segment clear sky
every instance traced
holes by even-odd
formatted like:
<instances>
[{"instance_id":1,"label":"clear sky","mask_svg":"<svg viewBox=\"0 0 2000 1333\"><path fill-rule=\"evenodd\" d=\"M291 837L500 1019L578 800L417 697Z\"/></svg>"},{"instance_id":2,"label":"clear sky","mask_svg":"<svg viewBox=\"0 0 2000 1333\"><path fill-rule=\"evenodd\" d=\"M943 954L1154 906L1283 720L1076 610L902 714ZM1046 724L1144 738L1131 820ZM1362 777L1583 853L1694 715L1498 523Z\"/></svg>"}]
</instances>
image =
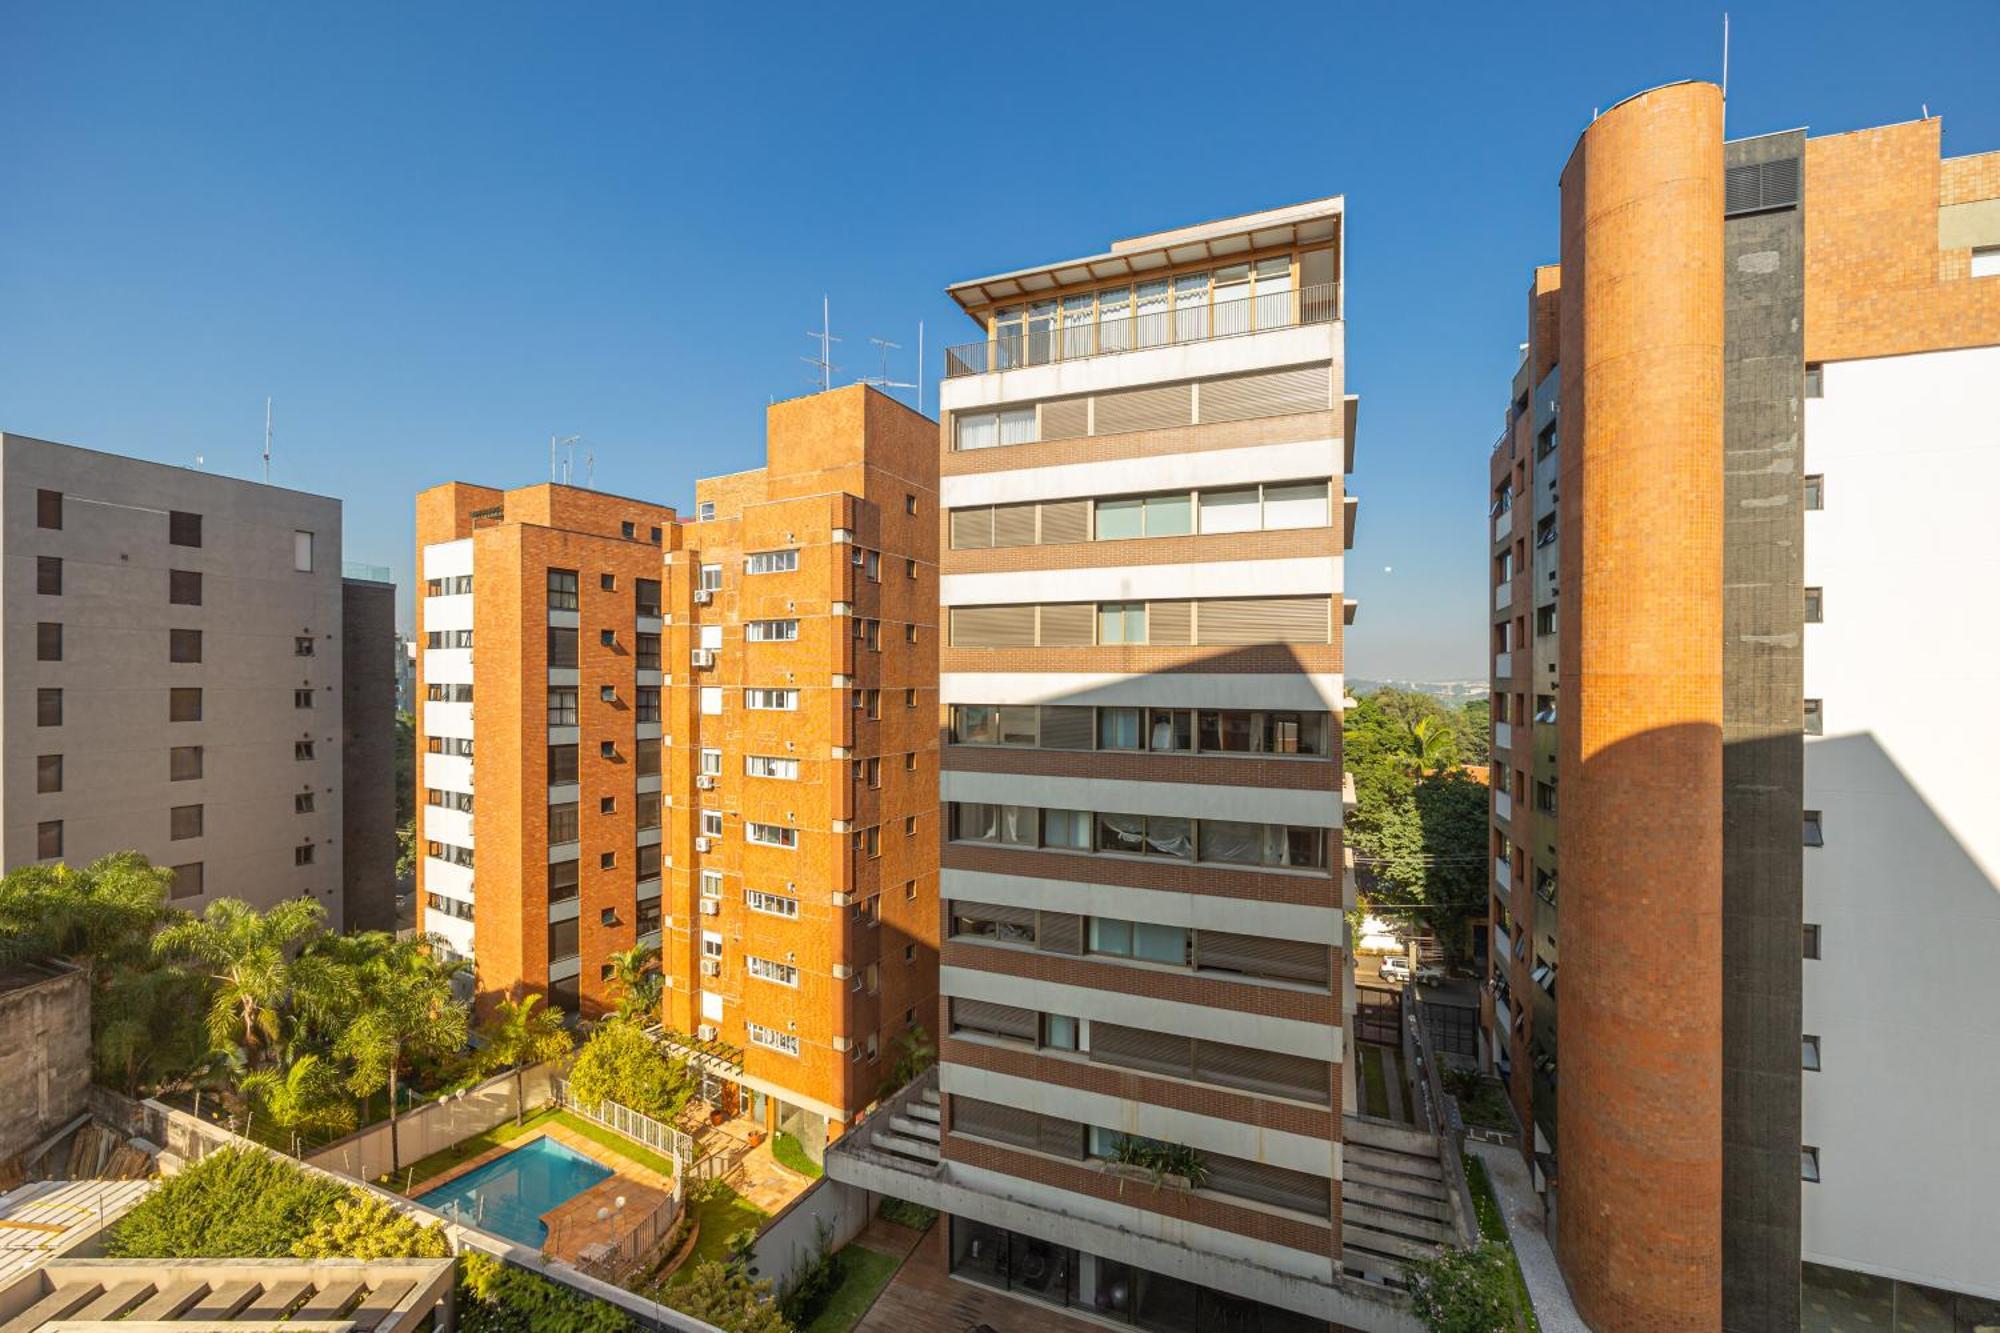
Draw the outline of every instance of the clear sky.
<instances>
[{"instance_id":1,"label":"clear sky","mask_svg":"<svg viewBox=\"0 0 2000 1333\"><path fill-rule=\"evenodd\" d=\"M1348 388L1362 397L1355 491L1363 507L1348 581L1362 606L1347 655L1357 676L1485 677L1485 468L1517 354L1529 266L1556 257L1556 174L1593 109L1657 82L1720 74L1721 9L1674 5L1134 5L384 4L0 3L8 88L0 105L0 428L235 475L258 475L266 394L277 402L276 482L345 498L347 558L394 568L407 624L414 492L454 477L508 486L545 479L549 435L580 433L601 488L688 505L694 478L759 465L764 404L809 388L807 331L831 299L840 383L883 369L870 336L901 342L890 375L911 379L919 320L932 350L977 332L941 293L949 281L1101 250L1112 238L1337 193L1348 197ZM2000 4L1821 3L1732 5L1731 134L1805 126L1823 133L1941 113L1950 155L2000 148Z\"/></svg>"}]
</instances>

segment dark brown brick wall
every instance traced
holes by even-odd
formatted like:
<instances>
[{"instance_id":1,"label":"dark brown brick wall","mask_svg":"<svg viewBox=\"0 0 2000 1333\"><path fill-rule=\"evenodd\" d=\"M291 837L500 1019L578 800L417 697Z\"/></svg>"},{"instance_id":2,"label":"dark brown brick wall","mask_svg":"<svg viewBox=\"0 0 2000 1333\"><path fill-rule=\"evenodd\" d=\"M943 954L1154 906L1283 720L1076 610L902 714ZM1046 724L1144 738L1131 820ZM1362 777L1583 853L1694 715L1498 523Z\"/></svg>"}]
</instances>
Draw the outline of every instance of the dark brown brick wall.
<instances>
[{"instance_id":1,"label":"dark brown brick wall","mask_svg":"<svg viewBox=\"0 0 2000 1333\"><path fill-rule=\"evenodd\" d=\"M1341 901L1341 881L1334 875L1283 874L1246 869L1226 870L1174 861L993 847L949 842L943 848L942 865L947 868L1208 895L1213 897L1336 907ZM1329 847L1329 858L1338 866L1340 854L1337 833Z\"/></svg>"}]
</instances>

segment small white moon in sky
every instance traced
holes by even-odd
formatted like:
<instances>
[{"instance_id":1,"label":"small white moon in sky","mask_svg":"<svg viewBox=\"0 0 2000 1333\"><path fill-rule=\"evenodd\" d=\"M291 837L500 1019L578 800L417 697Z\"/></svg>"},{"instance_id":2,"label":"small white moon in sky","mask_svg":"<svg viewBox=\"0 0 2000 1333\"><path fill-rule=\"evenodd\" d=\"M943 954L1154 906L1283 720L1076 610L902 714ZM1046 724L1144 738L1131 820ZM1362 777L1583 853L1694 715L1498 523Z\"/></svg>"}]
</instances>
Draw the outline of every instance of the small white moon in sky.
<instances>
[{"instance_id":1,"label":"small white moon in sky","mask_svg":"<svg viewBox=\"0 0 2000 1333\"><path fill-rule=\"evenodd\" d=\"M1393 573L1393 566L1385 566L1383 570L1385 574Z\"/></svg>"}]
</instances>

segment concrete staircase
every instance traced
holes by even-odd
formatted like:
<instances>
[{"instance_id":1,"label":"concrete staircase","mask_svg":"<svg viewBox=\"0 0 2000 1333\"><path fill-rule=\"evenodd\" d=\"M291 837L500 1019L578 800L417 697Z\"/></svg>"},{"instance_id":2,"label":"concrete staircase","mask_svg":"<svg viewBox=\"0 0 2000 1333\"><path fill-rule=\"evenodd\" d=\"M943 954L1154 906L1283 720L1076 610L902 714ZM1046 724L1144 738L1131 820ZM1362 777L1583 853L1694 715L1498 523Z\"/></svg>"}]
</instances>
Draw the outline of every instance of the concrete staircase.
<instances>
[{"instance_id":1,"label":"concrete staircase","mask_svg":"<svg viewBox=\"0 0 2000 1333\"><path fill-rule=\"evenodd\" d=\"M913 1095L874 1117L875 1128L870 1132L870 1146L879 1152L906 1159L927 1169L935 1169L941 1161L940 1097L935 1085L935 1077L922 1082Z\"/></svg>"},{"instance_id":2,"label":"concrete staircase","mask_svg":"<svg viewBox=\"0 0 2000 1333\"><path fill-rule=\"evenodd\" d=\"M1405 1127L1353 1116L1343 1120L1342 1234L1344 1267L1353 1275L1401 1285L1408 1261L1432 1257L1454 1242L1451 1205L1435 1137Z\"/></svg>"}]
</instances>

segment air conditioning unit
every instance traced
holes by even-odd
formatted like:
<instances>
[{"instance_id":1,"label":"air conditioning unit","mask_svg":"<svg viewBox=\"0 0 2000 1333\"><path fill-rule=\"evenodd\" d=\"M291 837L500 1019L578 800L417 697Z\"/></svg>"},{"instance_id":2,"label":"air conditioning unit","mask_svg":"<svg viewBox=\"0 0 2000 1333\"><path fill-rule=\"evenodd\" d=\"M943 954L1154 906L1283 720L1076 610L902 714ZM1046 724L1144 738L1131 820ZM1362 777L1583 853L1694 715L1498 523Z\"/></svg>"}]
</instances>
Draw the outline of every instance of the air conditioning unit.
<instances>
[{"instance_id":1,"label":"air conditioning unit","mask_svg":"<svg viewBox=\"0 0 2000 1333\"><path fill-rule=\"evenodd\" d=\"M715 650L698 648L691 651L691 657L692 665L697 668L712 668L715 663Z\"/></svg>"},{"instance_id":2,"label":"air conditioning unit","mask_svg":"<svg viewBox=\"0 0 2000 1333\"><path fill-rule=\"evenodd\" d=\"M709 774L700 774L696 776L695 784L699 790L713 790L716 785L716 776Z\"/></svg>"},{"instance_id":3,"label":"air conditioning unit","mask_svg":"<svg viewBox=\"0 0 2000 1333\"><path fill-rule=\"evenodd\" d=\"M713 599L713 591L706 589L697 589L692 596L696 605L706 605L711 603Z\"/></svg>"},{"instance_id":4,"label":"air conditioning unit","mask_svg":"<svg viewBox=\"0 0 2000 1333\"><path fill-rule=\"evenodd\" d=\"M716 1025L704 1023L698 1026L697 1031L698 1040L702 1042L708 1042L716 1040L720 1032Z\"/></svg>"},{"instance_id":5,"label":"air conditioning unit","mask_svg":"<svg viewBox=\"0 0 2000 1333\"><path fill-rule=\"evenodd\" d=\"M720 915L720 900L710 898L701 899L700 910L703 915Z\"/></svg>"},{"instance_id":6,"label":"air conditioning unit","mask_svg":"<svg viewBox=\"0 0 2000 1333\"><path fill-rule=\"evenodd\" d=\"M694 847L697 852L706 852L710 850L713 845L714 840L706 836L696 836L694 840Z\"/></svg>"},{"instance_id":7,"label":"air conditioning unit","mask_svg":"<svg viewBox=\"0 0 2000 1333\"><path fill-rule=\"evenodd\" d=\"M720 972L720 959L705 957L700 960L700 971L702 976L709 977L718 977Z\"/></svg>"}]
</instances>

